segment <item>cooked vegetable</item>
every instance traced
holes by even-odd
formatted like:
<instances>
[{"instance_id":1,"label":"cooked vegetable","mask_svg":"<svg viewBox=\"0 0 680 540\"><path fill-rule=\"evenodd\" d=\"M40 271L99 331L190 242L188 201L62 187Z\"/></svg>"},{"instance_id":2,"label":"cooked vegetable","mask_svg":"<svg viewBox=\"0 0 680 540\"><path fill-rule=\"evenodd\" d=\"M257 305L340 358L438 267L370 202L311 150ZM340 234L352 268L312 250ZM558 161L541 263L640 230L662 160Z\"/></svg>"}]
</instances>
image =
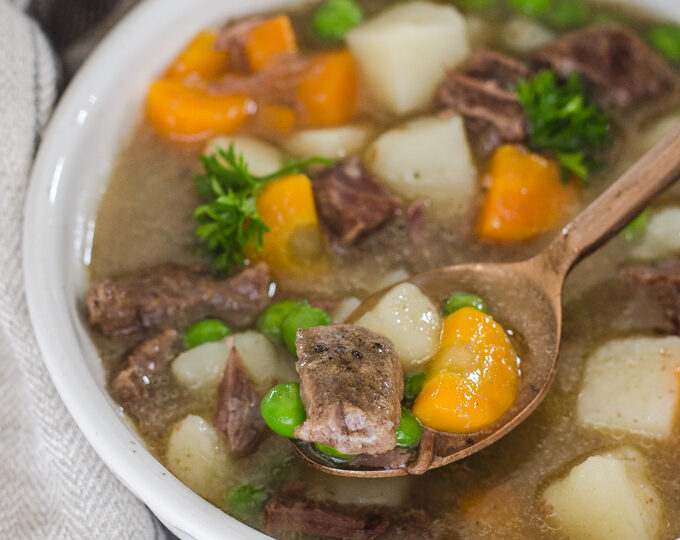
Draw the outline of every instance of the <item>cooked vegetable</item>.
<instances>
[{"instance_id":1,"label":"cooked vegetable","mask_svg":"<svg viewBox=\"0 0 680 540\"><path fill-rule=\"evenodd\" d=\"M434 116L421 117L386 131L376 139L367 151L366 162L371 171L396 193L410 200L421 198L431 199L434 207L439 210L444 209L448 212L461 214L468 211L477 190L477 174L472 159L462 118L456 115L445 118Z\"/></svg>"},{"instance_id":2,"label":"cooked vegetable","mask_svg":"<svg viewBox=\"0 0 680 540\"><path fill-rule=\"evenodd\" d=\"M292 131L297 121L297 114L291 107L268 104L258 104L258 109L254 119L255 124L265 133L273 133L277 135L286 135Z\"/></svg>"},{"instance_id":3,"label":"cooked vegetable","mask_svg":"<svg viewBox=\"0 0 680 540\"><path fill-rule=\"evenodd\" d=\"M444 68L456 67L464 61L469 52L465 20L454 7L422 1L414 1L390 7L374 18L348 33L347 42L360 68L371 95L378 105L397 115L411 113L429 106L438 86L444 78Z\"/></svg>"},{"instance_id":4,"label":"cooked vegetable","mask_svg":"<svg viewBox=\"0 0 680 540\"><path fill-rule=\"evenodd\" d=\"M638 239L641 237L645 230L649 221L650 215L649 209L645 209L624 228L621 233L626 239L630 241Z\"/></svg>"},{"instance_id":5,"label":"cooked vegetable","mask_svg":"<svg viewBox=\"0 0 680 540\"><path fill-rule=\"evenodd\" d=\"M546 14L550 5L550 0L509 0L510 5L525 15L536 18L540 17Z\"/></svg>"},{"instance_id":6,"label":"cooked vegetable","mask_svg":"<svg viewBox=\"0 0 680 540\"><path fill-rule=\"evenodd\" d=\"M485 301L480 297L474 294L461 292L462 293L456 293L450 296L444 304L444 315L448 316L456 311L465 307L470 307L478 310L484 313L489 313L489 311Z\"/></svg>"},{"instance_id":7,"label":"cooked vegetable","mask_svg":"<svg viewBox=\"0 0 680 540\"><path fill-rule=\"evenodd\" d=\"M219 319L205 319L190 326L185 332L184 345L184 349L190 349L198 346L204 343L218 341L231 334L231 329Z\"/></svg>"},{"instance_id":8,"label":"cooked vegetable","mask_svg":"<svg viewBox=\"0 0 680 540\"><path fill-rule=\"evenodd\" d=\"M541 497L541 502L549 506L551 515L548 519L549 525L558 520L560 529L568 538L587 538L593 540L651 540L659 536L659 530L662 525L662 511L659 494L648 478L646 461L639 451L627 446L611 452L590 457L570 470L567 476L550 484Z\"/></svg>"},{"instance_id":9,"label":"cooked vegetable","mask_svg":"<svg viewBox=\"0 0 680 540\"><path fill-rule=\"evenodd\" d=\"M312 22L313 27L317 34L323 38L330 40L342 40L349 31L362 22L364 16L362 7L354 0L325 0L316 11L313 17Z\"/></svg>"},{"instance_id":10,"label":"cooked vegetable","mask_svg":"<svg viewBox=\"0 0 680 540\"><path fill-rule=\"evenodd\" d=\"M242 135L220 135L209 140L202 154L211 156L215 155L219 159L219 150L228 151L229 147L233 145L234 154L242 157L248 167L250 174L258 176L266 176L280 170L284 165L284 159L280 150L270 143L262 139L250 136ZM230 166L227 162L221 161L224 166Z\"/></svg>"},{"instance_id":11,"label":"cooked vegetable","mask_svg":"<svg viewBox=\"0 0 680 540\"><path fill-rule=\"evenodd\" d=\"M287 315L283 320L281 326L281 334L287 347L293 353L297 352L295 344L298 329L310 328L316 326L323 326L332 324L332 319L330 315L323 310L305 303L298 306Z\"/></svg>"},{"instance_id":12,"label":"cooked vegetable","mask_svg":"<svg viewBox=\"0 0 680 540\"><path fill-rule=\"evenodd\" d=\"M197 208L194 213L194 218L199 224L195 231L209 255L214 268L227 271L244 263L246 248L258 253L263 247L263 235L270 229L259 213L260 209L256 200L260 193L271 180L287 175L312 163L333 163L326 159L316 158L291 162L280 170L265 176L256 176L251 173L247 164L242 155L237 156L231 144L227 150L218 149L216 154L201 156L205 172L193 177L199 193L212 201ZM275 223L268 212L264 219L270 219L269 223Z\"/></svg>"},{"instance_id":13,"label":"cooked vegetable","mask_svg":"<svg viewBox=\"0 0 680 540\"><path fill-rule=\"evenodd\" d=\"M453 313L446 318L443 326L441 348L428 367L426 381L413 406L413 413L425 425L438 430L456 433L474 432L492 424L511 406L516 397L519 376L518 371L517 356L503 328L490 316L474 308L466 307Z\"/></svg>"},{"instance_id":14,"label":"cooked vegetable","mask_svg":"<svg viewBox=\"0 0 680 540\"><path fill-rule=\"evenodd\" d=\"M530 55L546 46L554 40L556 36L552 31L537 21L520 16L511 19L504 25L501 36L503 44L509 49L517 53L524 55Z\"/></svg>"},{"instance_id":15,"label":"cooked vegetable","mask_svg":"<svg viewBox=\"0 0 680 540\"><path fill-rule=\"evenodd\" d=\"M262 313L257 322L257 326L264 334L273 339L277 339L282 337L281 332L281 327L284 319L301 304L297 302L289 301L284 301L272 305Z\"/></svg>"},{"instance_id":16,"label":"cooked vegetable","mask_svg":"<svg viewBox=\"0 0 680 540\"><path fill-rule=\"evenodd\" d=\"M672 433L680 402L680 390L678 376L680 369L680 338L673 335L659 338L639 337L610 340L599 348L587 358L582 387L578 397L577 420L587 426L627 432L659 439L668 439Z\"/></svg>"},{"instance_id":17,"label":"cooked vegetable","mask_svg":"<svg viewBox=\"0 0 680 540\"><path fill-rule=\"evenodd\" d=\"M670 23L662 23L654 26L648 31L646 36L649 44L660 53L673 62L680 62L680 26Z\"/></svg>"},{"instance_id":18,"label":"cooked vegetable","mask_svg":"<svg viewBox=\"0 0 680 540\"><path fill-rule=\"evenodd\" d=\"M250 66L253 71L260 71L270 66L277 56L297 53L298 49L295 34L290 19L287 15L279 15L266 20L252 28L247 34L245 41L245 51Z\"/></svg>"},{"instance_id":19,"label":"cooked vegetable","mask_svg":"<svg viewBox=\"0 0 680 540\"><path fill-rule=\"evenodd\" d=\"M312 126L330 126L342 124L351 120L355 113L358 89L357 70L353 56L346 50L336 51L318 54L310 60L309 65L304 76L297 87L297 96L302 109L302 121Z\"/></svg>"},{"instance_id":20,"label":"cooked vegetable","mask_svg":"<svg viewBox=\"0 0 680 540\"><path fill-rule=\"evenodd\" d=\"M317 450L327 455L336 459L343 460L347 460L352 459L355 455L345 454L330 446L316 443L315 442L315 446Z\"/></svg>"},{"instance_id":21,"label":"cooked vegetable","mask_svg":"<svg viewBox=\"0 0 680 540\"><path fill-rule=\"evenodd\" d=\"M230 345L223 339L216 341L210 341L200 344L181 353L171 362L171 371L176 381L181 385L191 389L215 387L220 383L230 351Z\"/></svg>"},{"instance_id":22,"label":"cooked vegetable","mask_svg":"<svg viewBox=\"0 0 680 540\"><path fill-rule=\"evenodd\" d=\"M441 321L438 310L427 296L422 293L416 286L410 283L403 283L397 285L385 294L372 309L359 318L355 324L366 328L386 337L393 342L405 372L413 371L424 365L437 351L440 343Z\"/></svg>"},{"instance_id":23,"label":"cooked vegetable","mask_svg":"<svg viewBox=\"0 0 680 540\"><path fill-rule=\"evenodd\" d=\"M413 401L421 391L425 381L426 377L426 373L423 371L408 375L405 379L404 390L404 398L408 401Z\"/></svg>"},{"instance_id":24,"label":"cooked vegetable","mask_svg":"<svg viewBox=\"0 0 680 540\"><path fill-rule=\"evenodd\" d=\"M252 101L248 96L237 94L211 94L200 85L187 86L179 79L159 79L152 83L148 92L146 104L146 114L149 121L158 132L170 139L185 142L192 142L204 140L218 133L229 133L241 127L251 113Z\"/></svg>"},{"instance_id":25,"label":"cooked vegetable","mask_svg":"<svg viewBox=\"0 0 680 540\"><path fill-rule=\"evenodd\" d=\"M297 381L297 373L292 362L285 355L281 354L266 336L260 332L249 330L234 335L234 345L240 357L243 366L254 383L262 390L269 389L274 382Z\"/></svg>"},{"instance_id":26,"label":"cooked vegetable","mask_svg":"<svg viewBox=\"0 0 680 540\"><path fill-rule=\"evenodd\" d=\"M165 77L172 78L183 78L191 76L205 78L213 77L225 72L228 66L228 56L226 52L215 50L214 45L217 34L213 31L207 30L198 33L190 43L183 50L173 62L168 69Z\"/></svg>"},{"instance_id":27,"label":"cooked vegetable","mask_svg":"<svg viewBox=\"0 0 680 540\"><path fill-rule=\"evenodd\" d=\"M555 73L545 69L531 78L519 81L516 91L529 120L529 146L535 150L546 150L552 152L559 162L562 169L562 178L566 180L572 173L586 181L595 167L599 164L599 153L611 143L609 118L594 105L589 103L586 97L578 74L573 74L563 83L559 82Z\"/></svg>"},{"instance_id":28,"label":"cooked vegetable","mask_svg":"<svg viewBox=\"0 0 680 540\"><path fill-rule=\"evenodd\" d=\"M418 420L409 409L402 407L402 414L400 423L396 430L397 444L398 447L407 448L412 448L419 444L422 434L423 429L422 426Z\"/></svg>"},{"instance_id":29,"label":"cooked vegetable","mask_svg":"<svg viewBox=\"0 0 680 540\"><path fill-rule=\"evenodd\" d=\"M570 29L585 25L590 20L591 16L590 6L581 0L553 0L547 13L546 18L547 22L552 26L559 29Z\"/></svg>"},{"instance_id":30,"label":"cooked vegetable","mask_svg":"<svg viewBox=\"0 0 680 540\"><path fill-rule=\"evenodd\" d=\"M231 464L231 460L221 435L214 427L199 416L189 415L172 427L166 450L166 463L169 470L191 489L209 500L216 502L223 496Z\"/></svg>"},{"instance_id":31,"label":"cooked vegetable","mask_svg":"<svg viewBox=\"0 0 680 540\"><path fill-rule=\"evenodd\" d=\"M305 410L300 397L299 383L286 383L275 386L266 394L261 403L261 412L264 419L271 430L280 435L290 438L294 438L294 431L296 427L304 422L306 418Z\"/></svg>"},{"instance_id":32,"label":"cooked vegetable","mask_svg":"<svg viewBox=\"0 0 680 540\"><path fill-rule=\"evenodd\" d=\"M300 130L293 133L281 142L284 148L294 155L301 158L315 156L325 157L332 159L341 158L359 153L367 144L373 134L373 128L366 124L359 123L341 126Z\"/></svg>"},{"instance_id":33,"label":"cooked vegetable","mask_svg":"<svg viewBox=\"0 0 680 540\"><path fill-rule=\"evenodd\" d=\"M268 490L263 487L256 486L251 484L239 484L230 489L227 494L226 503L226 508L229 514L238 519L250 523L254 522L258 517L264 504L269 497Z\"/></svg>"},{"instance_id":34,"label":"cooked vegetable","mask_svg":"<svg viewBox=\"0 0 680 540\"><path fill-rule=\"evenodd\" d=\"M634 257L647 260L664 257L670 257L680 253L680 207L671 206L644 213L636 219L635 228L631 233L637 242L632 248L631 252Z\"/></svg>"},{"instance_id":35,"label":"cooked vegetable","mask_svg":"<svg viewBox=\"0 0 680 540\"><path fill-rule=\"evenodd\" d=\"M579 193L578 183L574 181L563 183L557 163L538 154L531 153L518 146L506 145L497 149L489 162L487 176L490 186L484 197L477 225L477 233L480 238L498 241L517 241L532 238L560 224L578 201Z\"/></svg>"}]
</instances>

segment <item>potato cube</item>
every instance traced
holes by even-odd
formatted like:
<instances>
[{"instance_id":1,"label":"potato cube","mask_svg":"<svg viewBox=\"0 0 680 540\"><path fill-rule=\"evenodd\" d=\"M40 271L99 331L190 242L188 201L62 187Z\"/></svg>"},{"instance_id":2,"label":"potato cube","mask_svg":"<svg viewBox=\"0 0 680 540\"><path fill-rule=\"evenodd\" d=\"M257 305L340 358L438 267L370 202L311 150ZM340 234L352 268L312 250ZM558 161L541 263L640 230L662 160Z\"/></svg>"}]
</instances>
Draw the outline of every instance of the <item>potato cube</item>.
<instances>
[{"instance_id":1,"label":"potato cube","mask_svg":"<svg viewBox=\"0 0 680 540\"><path fill-rule=\"evenodd\" d=\"M654 259L662 257L668 257L680 253L680 207L667 207L653 212L650 217L648 222L645 227L643 235L639 242L632 250L633 256L642 259Z\"/></svg>"},{"instance_id":2,"label":"potato cube","mask_svg":"<svg viewBox=\"0 0 680 540\"><path fill-rule=\"evenodd\" d=\"M656 438L668 438L671 434L678 407L679 391L678 370L680 366L680 338L673 336L659 338L640 337L612 340L598 349L587 359L583 385L578 398L577 417L584 425L625 431Z\"/></svg>"},{"instance_id":3,"label":"potato cube","mask_svg":"<svg viewBox=\"0 0 680 540\"><path fill-rule=\"evenodd\" d=\"M450 213L463 213L468 211L477 189L477 176L469 148L462 117L455 115L445 118L433 116L419 118L384 133L376 139L367 152L366 161L371 171L391 189L406 199L413 200L420 198L431 199L434 208L443 209Z\"/></svg>"},{"instance_id":4,"label":"potato cube","mask_svg":"<svg viewBox=\"0 0 680 540\"><path fill-rule=\"evenodd\" d=\"M553 522L567 537L580 540L641 540L657 538L661 516L661 501L657 492L650 484L646 476L644 457L638 451L631 448L622 448L617 451L602 455L592 456L573 468L566 477L551 483L540 498L549 523Z\"/></svg>"},{"instance_id":5,"label":"potato cube","mask_svg":"<svg viewBox=\"0 0 680 540\"><path fill-rule=\"evenodd\" d=\"M257 387L268 388L276 383L297 381L298 377L293 361L282 357L267 337L257 331L248 331L234 335L234 342L244 367Z\"/></svg>"},{"instance_id":6,"label":"potato cube","mask_svg":"<svg viewBox=\"0 0 680 540\"><path fill-rule=\"evenodd\" d=\"M281 142L283 147L293 155L300 158L321 157L336 159L357 154L363 150L370 140L373 134L373 130L368 124L354 124L336 127L303 130L293 133Z\"/></svg>"},{"instance_id":7,"label":"potato cube","mask_svg":"<svg viewBox=\"0 0 680 540\"><path fill-rule=\"evenodd\" d=\"M265 176L279 170L283 165L283 158L281 152L273 145L263 140L248 136L238 135L240 136L218 136L210 140L207 144L204 153L210 155L214 153L219 149L227 150L231 144L233 144L236 155L242 155L251 173L260 176Z\"/></svg>"},{"instance_id":8,"label":"potato cube","mask_svg":"<svg viewBox=\"0 0 680 540\"><path fill-rule=\"evenodd\" d=\"M226 491L226 483L228 479L231 460L221 434L200 416L189 415L173 426L168 443L166 453L166 464L169 470L180 480L203 497L215 503L219 503L221 495Z\"/></svg>"},{"instance_id":9,"label":"potato cube","mask_svg":"<svg viewBox=\"0 0 680 540\"><path fill-rule=\"evenodd\" d=\"M393 113L401 115L425 108L431 103L438 85L443 81L445 68L456 67L468 56L469 48L465 19L455 8L423 1L414 1L389 8L373 19L351 31L347 37L347 42L358 64L371 94L378 103Z\"/></svg>"},{"instance_id":10,"label":"potato cube","mask_svg":"<svg viewBox=\"0 0 680 540\"><path fill-rule=\"evenodd\" d=\"M412 370L425 363L438 349L440 344L441 324L441 318L439 312L428 297L423 294L416 286L410 283L403 283L396 286L385 294L372 309L357 320L355 324L369 329L390 339L394 345L405 371Z\"/></svg>"},{"instance_id":11,"label":"potato cube","mask_svg":"<svg viewBox=\"0 0 680 540\"><path fill-rule=\"evenodd\" d=\"M177 382L188 388L193 389L218 385L222 379L231 345L231 340L227 339L214 342L208 342L183 352L171 362L171 370Z\"/></svg>"}]
</instances>

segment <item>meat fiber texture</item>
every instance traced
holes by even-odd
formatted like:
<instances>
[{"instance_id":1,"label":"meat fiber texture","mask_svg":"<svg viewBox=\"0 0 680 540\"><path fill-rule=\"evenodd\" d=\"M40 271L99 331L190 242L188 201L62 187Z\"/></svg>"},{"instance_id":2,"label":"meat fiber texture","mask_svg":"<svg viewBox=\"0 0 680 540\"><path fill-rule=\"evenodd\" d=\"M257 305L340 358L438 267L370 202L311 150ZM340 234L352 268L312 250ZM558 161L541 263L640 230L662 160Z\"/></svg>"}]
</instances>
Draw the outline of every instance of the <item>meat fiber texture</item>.
<instances>
[{"instance_id":1,"label":"meat fiber texture","mask_svg":"<svg viewBox=\"0 0 680 540\"><path fill-rule=\"evenodd\" d=\"M403 373L399 359L393 345L387 338L363 328L345 324L299 329L296 344L298 359L296 367L300 375L300 385L301 397L307 413L307 420L295 429L295 436L300 439L331 446L344 454L381 454L389 451L396 446L395 430L400 421L401 411L400 403L403 396Z\"/></svg>"}]
</instances>

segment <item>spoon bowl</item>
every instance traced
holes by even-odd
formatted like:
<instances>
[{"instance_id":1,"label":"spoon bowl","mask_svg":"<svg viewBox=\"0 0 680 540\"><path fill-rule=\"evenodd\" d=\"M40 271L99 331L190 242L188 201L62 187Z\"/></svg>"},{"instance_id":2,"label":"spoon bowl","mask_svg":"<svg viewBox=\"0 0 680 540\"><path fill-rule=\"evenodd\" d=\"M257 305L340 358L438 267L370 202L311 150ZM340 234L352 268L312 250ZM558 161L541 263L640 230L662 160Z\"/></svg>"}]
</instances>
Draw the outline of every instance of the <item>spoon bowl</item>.
<instances>
[{"instance_id":1,"label":"spoon bowl","mask_svg":"<svg viewBox=\"0 0 680 540\"><path fill-rule=\"evenodd\" d=\"M619 231L680 175L680 123L674 130L645 155L559 233L545 249L533 258L517 263L474 263L445 267L418 274L405 281L415 285L437 305L441 305L455 291L467 291L483 297L493 307L494 317L507 331L520 359L520 381L516 401L496 422L476 432L457 434L425 429L419 447L405 462L394 468L362 466L356 467L338 460L322 458L309 443L295 443L299 453L315 468L334 475L361 477L382 477L424 473L428 470L454 462L480 450L503 437L529 416L544 399L555 377L561 336L563 283L570 269L582 258L593 251ZM366 299L349 318L350 323L373 308L387 290L382 290Z\"/></svg>"}]
</instances>

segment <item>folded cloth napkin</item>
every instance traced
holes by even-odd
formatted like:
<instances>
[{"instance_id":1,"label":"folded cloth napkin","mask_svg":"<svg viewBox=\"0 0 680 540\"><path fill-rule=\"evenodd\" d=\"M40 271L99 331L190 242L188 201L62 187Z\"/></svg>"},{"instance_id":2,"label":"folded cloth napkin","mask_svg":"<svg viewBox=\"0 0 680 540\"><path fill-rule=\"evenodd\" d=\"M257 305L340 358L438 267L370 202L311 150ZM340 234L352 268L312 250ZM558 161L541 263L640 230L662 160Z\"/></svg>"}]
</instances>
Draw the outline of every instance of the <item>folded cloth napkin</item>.
<instances>
[{"instance_id":1,"label":"folded cloth napkin","mask_svg":"<svg viewBox=\"0 0 680 540\"><path fill-rule=\"evenodd\" d=\"M75 538L140 539L165 537L165 533L151 513L110 473L80 432L62 403L46 371L29 320L23 286L21 244L23 209L29 173L41 130L47 121L56 96L57 62L38 24L27 15L28 1L0 0L0 342L0 538Z\"/></svg>"}]
</instances>

